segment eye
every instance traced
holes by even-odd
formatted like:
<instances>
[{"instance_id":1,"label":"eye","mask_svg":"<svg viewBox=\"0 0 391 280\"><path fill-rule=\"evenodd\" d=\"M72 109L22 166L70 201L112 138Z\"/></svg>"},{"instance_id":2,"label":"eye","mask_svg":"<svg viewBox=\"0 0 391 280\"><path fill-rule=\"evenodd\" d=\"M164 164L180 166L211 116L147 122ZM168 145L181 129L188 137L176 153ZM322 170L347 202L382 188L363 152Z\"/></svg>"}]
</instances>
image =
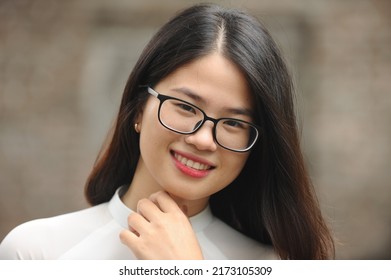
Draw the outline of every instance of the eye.
<instances>
[{"instance_id":1,"label":"eye","mask_svg":"<svg viewBox=\"0 0 391 280\"><path fill-rule=\"evenodd\" d=\"M185 103L178 103L180 102L176 103L176 107L184 111L193 113L194 114L198 113L197 112L195 108Z\"/></svg>"},{"instance_id":2,"label":"eye","mask_svg":"<svg viewBox=\"0 0 391 280\"><path fill-rule=\"evenodd\" d=\"M224 121L224 125L227 126L235 128L241 128L241 129L245 128L245 124L242 122L237 120L229 119L231 120L226 120Z\"/></svg>"}]
</instances>

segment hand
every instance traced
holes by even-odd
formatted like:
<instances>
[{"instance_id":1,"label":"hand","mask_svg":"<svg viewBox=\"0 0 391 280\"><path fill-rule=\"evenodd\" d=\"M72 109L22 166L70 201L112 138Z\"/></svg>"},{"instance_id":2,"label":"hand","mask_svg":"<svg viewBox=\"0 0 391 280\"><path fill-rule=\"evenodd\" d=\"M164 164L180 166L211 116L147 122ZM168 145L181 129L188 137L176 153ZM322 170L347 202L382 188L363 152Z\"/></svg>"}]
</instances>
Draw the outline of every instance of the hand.
<instances>
[{"instance_id":1,"label":"hand","mask_svg":"<svg viewBox=\"0 0 391 280\"><path fill-rule=\"evenodd\" d=\"M129 230L123 230L120 234L121 241L131 249L138 259L203 259L202 253L196 237L191 225L187 217L172 198L165 192L161 191L151 195L148 199L142 199L138 202L137 209L137 213L133 213L129 215L128 220Z\"/></svg>"}]
</instances>

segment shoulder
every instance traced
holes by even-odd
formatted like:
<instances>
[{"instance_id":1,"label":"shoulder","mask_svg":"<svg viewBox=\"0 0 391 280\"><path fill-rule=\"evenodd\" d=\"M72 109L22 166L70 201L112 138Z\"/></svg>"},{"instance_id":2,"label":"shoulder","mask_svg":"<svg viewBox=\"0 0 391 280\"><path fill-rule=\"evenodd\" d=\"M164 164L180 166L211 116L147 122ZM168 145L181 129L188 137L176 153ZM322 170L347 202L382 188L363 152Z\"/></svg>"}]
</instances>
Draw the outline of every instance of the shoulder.
<instances>
[{"instance_id":1,"label":"shoulder","mask_svg":"<svg viewBox=\"0 0 391 280\"><path fill-rule=\"evenodd\" d=\"M278 259L278 257L274 250L272 246L264 244L250 238L229 226L218 218L214 217L213 221L205 230L205 235L214 246L223 254L225 258L230 259L245 259L249 260L264 259Z\"/></svg>"},{"instance_id":2,"label":"shoulder","mask_svg":"<svg viewBox=\"0 0 391 280\"><path fill-rule=\"evenodd\" d=\"M107 203L74 212L53 217L41 219L33 220L22 224L13 229L4 239L0 245L0 259L51 259L55 258L67 248L81 239L87 234L96 228L110 220L110 215L107 209Z\"/></svg>"}]
</instances>

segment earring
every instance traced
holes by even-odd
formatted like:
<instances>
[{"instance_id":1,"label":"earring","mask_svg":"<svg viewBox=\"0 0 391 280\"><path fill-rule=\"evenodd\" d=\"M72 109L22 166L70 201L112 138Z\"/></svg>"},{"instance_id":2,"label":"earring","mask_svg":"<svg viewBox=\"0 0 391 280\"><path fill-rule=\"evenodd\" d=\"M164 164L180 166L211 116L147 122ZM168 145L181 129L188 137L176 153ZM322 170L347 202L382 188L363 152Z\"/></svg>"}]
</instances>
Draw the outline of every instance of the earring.
<instances>
[{"instance_id":1,"label":"earring","mask_svg":"<svg viewBox=\"0 0 391 280\"><path fill-rule=\"evenodd\" d=\"M135 131L138 133L140 133L140 131L139 124L137 123L135 123L134 126Z\"/></svg>"}]
</instances>

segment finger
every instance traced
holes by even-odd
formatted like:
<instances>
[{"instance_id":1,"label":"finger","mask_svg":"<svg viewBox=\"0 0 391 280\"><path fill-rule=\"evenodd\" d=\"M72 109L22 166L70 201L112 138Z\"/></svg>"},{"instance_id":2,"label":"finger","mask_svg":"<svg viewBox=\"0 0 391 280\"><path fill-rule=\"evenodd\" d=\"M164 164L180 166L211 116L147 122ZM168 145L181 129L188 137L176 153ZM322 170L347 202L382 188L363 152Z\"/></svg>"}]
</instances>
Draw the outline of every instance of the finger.
<instances>
[{"instance_id":1,"label":"finger","mask_svg":"<svg viewBox=\"0 0 391 280\"><path fill-rule=\"evenodd\" d=\"M150 222L154 220L159 219L159 213L160 215L162 211L160 209L154 202L149 199L142 199L138 201L137 206L137 212L141 215L148 221Z\"/></svg>"},{"instance_id":2,"label":"finger","mask_svg":"<svg viewBox=\"0 0 391 280\"><path fill-rule=\"evenodd\" d=\"M131 249L133 250L133 248L137 242L138 238L139 237L132 232L128 230L125 229L121 231L119 235L121 242L127 246Z\"/></svg>"},{"instance_id":3,"label":"finger","mask_svg":"<svg viewBox=\"0 0 391 280\"><path fill-rule=\"evenodd\" d=\"M168 193L163 191L158 191L160 192L154 193L148 198L157 205L161 210L162 211L166 213L180 210L179 206L177 204L173 199Z\"/></svg>"},{"instance_id":4,"label":"finger","mask_svg":"<svg viewBox=\"0 0 391 280\"><path fill-rule=\"evenodd\" d=\"M139 254L146 250L145 249L143 246L143 242L141 242L141 239L128 230L122 230L119 235L120 241L130 249L138 259L141 257L141 254Z\"/></svg>"},{"instance_id":5,"label":"finger","mask_svg":"<svg viewBox=\"0 0 391 280\"><path fill-rule=\"evenodd\" d=\"M129 230L138 236L140 236L145 230L148 227L149 223L143 216L137 213L131 213L128 217L128 224Z\"/></svg>"}]
</instances>

